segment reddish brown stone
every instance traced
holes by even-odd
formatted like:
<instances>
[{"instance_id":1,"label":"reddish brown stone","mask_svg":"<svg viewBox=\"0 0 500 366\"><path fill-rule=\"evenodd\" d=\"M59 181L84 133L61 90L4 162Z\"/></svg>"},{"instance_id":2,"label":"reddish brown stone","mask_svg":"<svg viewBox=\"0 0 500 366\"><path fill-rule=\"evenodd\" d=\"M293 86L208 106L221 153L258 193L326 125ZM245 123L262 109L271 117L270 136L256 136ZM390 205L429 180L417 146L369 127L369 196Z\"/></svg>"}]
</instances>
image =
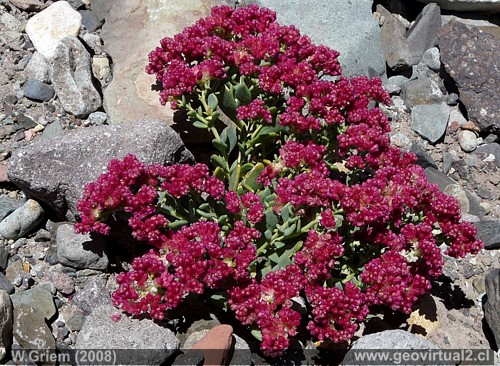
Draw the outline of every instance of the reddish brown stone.
<instances>
[{"instance_id":1,"label":"reddish brown stone","mask_svg":"<svg viewBox=\"0 0 500 366\"><path fill-rule=\"evenodd\" d=\"M208 365L215 366L228 364L228 358L233 346L233 328L229 325L222 324L213 328L190 349L193 350L199 350L204 353L205 360L204 365Z\"/></svg>"}]
</instances>

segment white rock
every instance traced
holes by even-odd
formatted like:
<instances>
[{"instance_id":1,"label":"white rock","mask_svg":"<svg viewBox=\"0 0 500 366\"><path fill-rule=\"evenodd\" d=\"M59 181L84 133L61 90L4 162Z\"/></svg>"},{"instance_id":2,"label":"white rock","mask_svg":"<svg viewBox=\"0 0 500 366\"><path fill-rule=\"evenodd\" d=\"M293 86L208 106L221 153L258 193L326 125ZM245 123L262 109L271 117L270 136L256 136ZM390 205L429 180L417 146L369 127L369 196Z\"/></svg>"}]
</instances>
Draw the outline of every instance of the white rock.
<instances>
[{"instance_id":1,"label":"white rock","mask_svg":"<svg viewBox=\"0 0 500 366\"><path fill-rule=\"evenodd\" d=\"M458 141L462 150L466 152L470 152L474 151L477 147L478 143L476 135L474 132L468 130L464 130L459 133L458 137Z\"/></svg>"},{"instance_id":2,"label":"white rock","mask_svg":"<svg viewBox=\"0 0 500 366\"><path fill-rule=\"evenodd\" d=\"M82 22L82 16L75 10L71 6L67 1L58 1L39 13L33 16L26 24L26 32L31 40L36 50L48 59L54 58L56 48L60 40L68 36L78 36Z\"/></svg>"}]
</instances>

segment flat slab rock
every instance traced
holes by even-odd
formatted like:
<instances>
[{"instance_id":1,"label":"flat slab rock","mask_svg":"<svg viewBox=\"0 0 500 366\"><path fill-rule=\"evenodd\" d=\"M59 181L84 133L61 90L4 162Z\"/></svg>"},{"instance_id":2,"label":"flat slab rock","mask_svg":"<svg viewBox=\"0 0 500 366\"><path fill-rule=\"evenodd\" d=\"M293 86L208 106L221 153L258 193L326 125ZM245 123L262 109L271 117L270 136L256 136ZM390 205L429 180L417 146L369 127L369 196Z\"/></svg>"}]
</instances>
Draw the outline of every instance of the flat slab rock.
<instances>
[{"instance_id":1,"label":"flat slab rock","mask_svg":"<svg viewBox=\"0 0 500 366\"><path fill-rule=\"evenodd\" d=\"M128 364L157 365L162 364L171 356L176 353L179 346L179 342L172 331L160 325L149 319L134 319L122 313L111 305L105 305L96 308L86 319L77 337L76 344L76 349L117 349L117 355L116 364Z\"/></svg>"},{"instance_id":2,"label":"flat slab rock","mask_svg":"<svg viewBox=\"0 0 500 366\"><path fill-rule=\"evenodd\" d=\"M59 217L74 220L76 212L76 205L86 184L97 179L99 175L105 172L109 161L113 159L121 159L129 153L133 153L143 162L147 164L159 163L164 164L170 164L176 162L187 162L193 160L192 155L184 146L178 134L174 131L163 121L151 121L144 120L113 126L98 126L81 129L50 139L40 139L25 147L16 150L9 160L8 171L9 177L13 184L44 203L56 213Z\"/></svg>"},{"instance_id":3,"label":"flat slab rock","mask_svg":"<svg viewBox=\"0 0 500 366\"><path fill-rule=\"evenodd\" d=\"M155 118L163 119L171 124L173 112L168 106L162 106L159 101L159 93L151 88L156 82L154 75L146 75L145 68L148 63L148 54L159 46L162 38L180 33L184 28L193 24L200 18L207 16L212 6L223 5L230 3L222 0L185 0L181 1L173 0L127 0L125 1L114 1L110 8L103 26L101 35L105 46L105 50L113 60L113 81L104 90L104 107L108 115L109 123L113 124L140 119ZM98 5L104 1L97 1Z\"/></svg>"}]
</instances>

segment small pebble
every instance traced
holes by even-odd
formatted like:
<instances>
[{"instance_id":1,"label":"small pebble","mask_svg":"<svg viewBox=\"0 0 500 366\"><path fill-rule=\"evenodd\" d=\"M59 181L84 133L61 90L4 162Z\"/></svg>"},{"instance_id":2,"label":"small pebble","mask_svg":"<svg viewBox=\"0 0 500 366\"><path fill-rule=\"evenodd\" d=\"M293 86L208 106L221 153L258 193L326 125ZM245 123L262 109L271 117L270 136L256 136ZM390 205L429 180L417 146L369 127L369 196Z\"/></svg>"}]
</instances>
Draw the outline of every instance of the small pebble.
<instances>
[{"instance_id":1,"label":"small pebble","mask_svg":"<svg viewBox=\"0 0 500 366\"><path fill-rule=\"evenodd\" d=\"M478 144L476 134L473 132L468 130L464 130L459 133L458 137L458 141L462 150L466 152L470 152L474 151L477 147Z\"/></svg>"}]
</instances>

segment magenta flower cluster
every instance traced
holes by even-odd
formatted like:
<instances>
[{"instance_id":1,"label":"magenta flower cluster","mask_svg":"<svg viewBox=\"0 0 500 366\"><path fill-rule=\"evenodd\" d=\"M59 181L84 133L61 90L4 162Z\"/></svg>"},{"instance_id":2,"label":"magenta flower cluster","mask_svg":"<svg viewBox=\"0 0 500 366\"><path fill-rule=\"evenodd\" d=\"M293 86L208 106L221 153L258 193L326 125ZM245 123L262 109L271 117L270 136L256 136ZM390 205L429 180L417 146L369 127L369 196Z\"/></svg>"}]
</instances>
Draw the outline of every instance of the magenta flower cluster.
<instances>
[{"instance_id":1,"label":"magenta flower cluster","mask_svg":"<svg viewBox=\"0 0 500 366\"><path fill-rule=\"evenodd\" d=\"M145 165L132 155L110 162L107 172L86 187L78 206L81 218L75 229L83 233L92 231L107 234L116 212L125 213L134 237L145 243L144 255L133 260L131 270L118 275L119 288L113 295L113 303L132 315L147 314L156 319L163 319L168 310L181 306L191 293L200 295L221 291L227 296L226 306L240 322L260 332L262 353L269 356L279 356L286 350L302 325L318 340L349 341L374 305L385 305L396 311L410 312L418 297L430 290L431 280L442 274L443 252L456 258L477 252L483 247L472 224L462 221L458 202L428 182L421 167L414 164L415 156L390 146L388 119L372 103L391 103L379 80L360 77L348 79L341 75L337 52L314 44L294 27L278 25L271 10L250 5L235 9L225 6L213 8L211 14L172 38L163 38L160 47L150 53L147 72L154 74L163 87L160 96L162 104L170 102L173 108L185 109L195 126L210 129L214 135L214 145L221 154L214 158L218 168L212 170L206 165ZM218 118L217 105L235 122L235 130L216 131L211 118ZM307 315L298 312L295 304L301 297L306 303ZM326 75L338 77L334 82L321 79Z\"/></svg>"}]
</instances>

